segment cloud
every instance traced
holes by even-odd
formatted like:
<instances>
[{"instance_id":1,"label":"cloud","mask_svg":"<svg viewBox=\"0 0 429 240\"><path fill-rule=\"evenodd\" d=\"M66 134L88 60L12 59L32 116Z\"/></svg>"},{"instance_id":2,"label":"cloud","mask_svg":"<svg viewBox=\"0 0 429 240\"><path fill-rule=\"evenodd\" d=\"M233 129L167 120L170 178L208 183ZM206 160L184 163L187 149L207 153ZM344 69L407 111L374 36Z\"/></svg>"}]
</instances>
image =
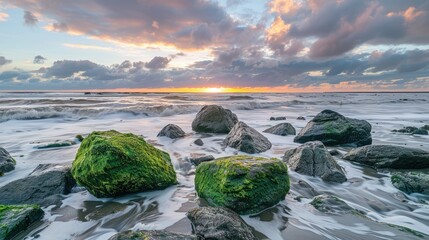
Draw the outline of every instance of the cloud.
<instances>
[{"instance_id":1,"label":"cloud","mask_svg":"<svg viewBox=\"0 0 429 240\"><path fill-rule=\"evenodd\" d=\"M162 57L156 56L150 61L146 63L145 62L145 67L149 69L156 70L166 68L168 64L171 60L166 57Z\"/></svg>"},{"instance_id":2,"label":"cloud","mask_svg":"<svg viewBox=\"0 0 429 240\"><path fill-rule=\"evenodd\" d=\"M0 56L0 67L4 65L8 64L12 62L12 60L7 59L3 56Z\"/></svg>"},{"instance_id":3,"label":"cloud","mask_svg":"<svg viewBox=\"0 0 429 240\"><path fill-rule=\"evenodd\" d=\"M47 59L40 55L38 55L34 57L33 63L36 64L44 64Z\"/></svg>"},{"instance_id":4,"label":"cloud","mask_svg":"<svg viewBox=\"0 0 429 240\"><path fill-rule=\"evenodd\" d=\"M25 11L24 14L24 23L29 26L33 26L37 24L38 20L38 19L33 13L29 11Z\"/></svg>"},{"instance_id":5,"label":"cloud","mask_svg":"<svg viewBox=\"0 0 429 240\"><path fill-rule=\"evenodd\" d=\"M7 13L1 12L0 13L0 22L5 21L8 19L9 15Z\"/></svg>"},{"instance_id":6,"label":"cloud","mask_svg":"<svg viewBox=\"0 0 429 240\"><path fill-rule=\"evenodd\" d=\"M0 0L14 6L27 10L25 16L31 19L36 20L34 14L40 15L52 22L46 29L53 31L59 31L86 35L100 39L139 45L168 45L183 49L199 49L211 46L222 46L229 45L242 35L245 36L256 29L250 26L246 26L234 19L216 2L203 0L186 0L156 1L146 0L121 2L117 1L91 1L77 0L73 1L63 0L57 0L54 5L49 1L17 0ZM27 21L33 23L37 21Z\"/></svg>"}]
</instances>

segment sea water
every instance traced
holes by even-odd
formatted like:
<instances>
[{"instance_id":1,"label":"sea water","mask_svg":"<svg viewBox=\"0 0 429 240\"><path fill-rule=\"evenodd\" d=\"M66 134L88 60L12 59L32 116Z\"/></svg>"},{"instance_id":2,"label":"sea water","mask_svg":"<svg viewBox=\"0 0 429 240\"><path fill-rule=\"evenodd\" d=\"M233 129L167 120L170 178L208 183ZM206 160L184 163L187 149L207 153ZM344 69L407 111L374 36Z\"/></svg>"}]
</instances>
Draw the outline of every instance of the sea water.
<instances>
[{"instance_id":1,"label":"sea water","mask_svg":"<svg viewBox=\"0 0 429 240\"><path fill-rule=\"evenodd\" d=\"M429 94L421 93L317 93L295 94L215 94L94 93L90 94L76 93L0 93L0 146L8 150L17 162L16 169L0 178L0 187L12 181L25 177L39 164L56 163L71 164L80 145L39 150L38 146L59 141L74 140L77 133L85 136L93 131L114 130L140 135L157 147L169 153L176 171L179 183L164 190L132 194L117 198L96 198L81 187L73 188L73 193L66 196L60 208L49 207L44 209L46 214L42 221L17 237L17 239L107 239L120 231L165 229L180 233L192 233L191 225L186 216L186 212L196 206L206 204L199 200L194 189L194 168L187 159L191 156L208 155L219 157L240 154L236 149L226 148L221 144L226 134L200 134L192 131L191 123L197 113L204 105L216 104L232 110L240 119L266 136L274 144L270 150L256 156L281 158L285 151L300 145L293 142L294 136L278 136L261 132L280 122L268 120L272 117L284 116L298 131L321 110L330 109L349 117L367 120L372 126L373 144L388 144L412 147L429 150L429 136L399 134L391 131L406 126L420 127L429 123ZM262 239L415 239L421 238L388 225L393 224L424 233L429 234L429 196L420 194L405 194L392 186L389 172L378 172L370 168L336 158L340 166L345 169L348 181L342 184L330 184L313 177L301 175L290 171L291 191L283 202L258 214L242 216L244 220L254 228L257 236ZM319 193L331 193L344 200L347 204L363 213L363 216L353 215L329 215L318 212L310 203L310 198L297 198L303 194L297 182L305 181ZM164 137L157 137L158 132L169 123L178 125L188 134L183 138L174 140ZM192 143L199 138L203 138L204 146L198 146ZM350 149L337 148L343 153ZM301 115L307 120L296 120Z\"/></svg>"}]
</instances>

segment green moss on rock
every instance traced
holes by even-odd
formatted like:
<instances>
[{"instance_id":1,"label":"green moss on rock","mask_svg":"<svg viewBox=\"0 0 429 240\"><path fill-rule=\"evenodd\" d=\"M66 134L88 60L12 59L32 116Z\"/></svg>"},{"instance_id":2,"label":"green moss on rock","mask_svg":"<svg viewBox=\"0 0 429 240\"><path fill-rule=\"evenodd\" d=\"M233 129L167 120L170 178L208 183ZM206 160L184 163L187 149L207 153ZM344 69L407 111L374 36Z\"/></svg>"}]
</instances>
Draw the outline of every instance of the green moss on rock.
<instances>
[{"instance_id":1,"label":"green moss on rock","mask_svg":"<svg viewBox=\"0 0 429 240\"><path fill-rule=\"evenodd\" d=\"M284 199L290 188L289 178L286 165L281 161L277 159L268 159L259 157L245 156L235 156L233 157L227 157L208 162L204 162L197 167L195 179L195 187L199 197L206 199L210 205L217 206L224 206L233 210L241 214L255 213L272 206Z\"/></svg>"},{"instance_id":2,"label":"green moss on rock","mask_svg":"<svg viewBox=\"0 0 429 240\"><path fill-rule=\"evenodd\" d=\"M176 174L170 160L169 154L160 150L149 144L142 138L130 133L125 134L112 130L103 132L94 132L84 139L78 151L71 170L73 176L77 183L86 187L88 191L97 197L111 197L118 196L129 193L161 189L177 183Z\"/></svg>"},{"instance_id":3,"label":"green moss on rock","mask_svg":"<svg viewBox=\"0 0 429 240\"><path fill-rule=\"evenodd\" d=\"M18 233L26 229L30 225L34 222L42 218L44 214L43 210L41 210L39 206L35 205L0 205L0 239L9 239Z\"/></svg>"}]
</instances>

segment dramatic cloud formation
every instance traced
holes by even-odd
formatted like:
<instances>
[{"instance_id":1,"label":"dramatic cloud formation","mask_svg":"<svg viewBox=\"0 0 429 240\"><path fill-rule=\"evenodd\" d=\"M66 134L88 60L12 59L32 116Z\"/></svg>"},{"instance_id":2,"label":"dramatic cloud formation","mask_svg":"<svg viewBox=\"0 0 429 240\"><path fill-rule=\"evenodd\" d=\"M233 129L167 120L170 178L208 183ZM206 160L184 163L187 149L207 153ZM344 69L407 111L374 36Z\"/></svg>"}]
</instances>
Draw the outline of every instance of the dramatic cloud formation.
<instances>
[{"instance_id":1,"label":"dramatic cloud formation","mask_svg":"<svg viewBox=\"0 0 429 240\"><path fill-rule=\"evenodd\" d=\"M34 57L33 63L36 64L44 64L47 59L40 55L38 55Z\"/></svg>"},{"instance_id":2,"label":"dramatic cloud formation","mask_svg":"<svg viewBox=\"0 0 429 240\"><path fill-rule=\"evenodd\" d=\"M11 63L12 61L7 59L3 56L0 56L0 67L7 64Z\"/></svg>"},{"instance_id":3,"label":"dramatic cloud formation","mask_svg":"<svg viewBox=\"0 0 429 240\"><path fill-rule=\"evenodd\" d=\"M324 87L328 84L340 84L344 87L363 86L379 89L392 89L413 88L413 83L429 91L429 0L268 0L262 4L258 1L228 0L218 2L214 0L127 1L43 0L0 0L6 6L22 9L26 25L36 25L51 36L75 37L75 41L58 42L59 46L71 48L83 54L69 57L76 60L62 60L36 70L21 69L18 65L11 71L0 72L0 83L6 89L52 89L121 88L198 87L222 86L229 87L267 87L288 86L292 88ZM34 64L44 64L46 59L39 55L34 58ZM8 22L9 15L0 13L0 21ZM10 63L5 57L0 57L0 66ZM127 46L132 50L117 57ZM247 8L254 5L260 8L256 11ZM60 52L58 57L51 60L64 59ZM99 60L105 57L109 59L100 64ZM15 60L9 53L5 52L8 57ZM95 51L98 56L91 56Z\"/></svg>"}]
</instances>

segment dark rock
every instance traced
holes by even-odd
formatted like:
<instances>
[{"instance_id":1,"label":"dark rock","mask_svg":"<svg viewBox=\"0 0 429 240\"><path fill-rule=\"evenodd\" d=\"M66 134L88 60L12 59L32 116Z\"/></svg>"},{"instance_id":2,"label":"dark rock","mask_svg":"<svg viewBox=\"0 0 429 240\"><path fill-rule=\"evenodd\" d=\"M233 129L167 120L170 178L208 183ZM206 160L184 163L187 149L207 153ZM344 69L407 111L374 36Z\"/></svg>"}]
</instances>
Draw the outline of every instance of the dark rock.
<instances>
[{"instance_id":1,"label":"dark rock","mask_svg":"<svg viewBox=\"0 0 429 240\"><path fill-rule=\"evenodd\" d=\"M212 155L209 155L200 157L192 158L188 159L191 161L193 165L197 166L203 162L210 161L215 159Z\"/></svg>"},{"instance_id":2,"label":"dark rock","mask_svg":"<svg viewBox=\"0 0 429 240\"><path fill-rule=\"evenodd\" d=\"M289 165L290 169L304 175L316 176L322 178L324 181L341 183L347 181L346 176L342 168L337 164L335 160L330 154L325 147L322 142L318 141L308 142L294 149L286 151L284 155L283 160Z\"/></svg>"},{"instance_id":3,"label":"dark rock","mask_svg":"<svg viewBox=\"0 0 429 240\"><path fill-rule=\"evenodd\" d=\"M0 176L4 173L9 172L15 169L15 166L16 162L5 149L0 147Z\"/></svg>"},{"instance_id":4,"label":"dark rock","mask_svg":"<svg viewBox=\"0 0 429 240\"><path fill-rule=\"evenodd\" d=\"M415 135L428 135L429 134L427 130L423 129L419 129L415 130L412 134Z\"/></svg>"},{"instance_id":5,"label":"dark rock","mask_svg":"<svg viewBox=\"0 0 429 240\"><path fill-rule=\"evenodd\" d=\"M429 168L429 152L419 149L404 147L400 146L380 145L371 145L354 149L344 155L343 159L351 161L357 162L378 168L408 169L416 169Z\"/></svg>"},{"instance_id":6,"label":"dark rock","mask_svg":"<svg viewBox=\"0 0 429 240\"><path fill-rule=\"evenodd\" d=\"M195 188L199 197L205 199L212 206L223 206L229 208L238 213L243 214L256 213L274 205L284 199L290 188L289 178L286 164L277 159L270 159L258 157L240 155L234 156L216 159L217 160L202 163L197 167L195 177Z\"/></svg>"},{"instance_id":7,"label":"dark rock","mask_svg":"<svg viewBox=\"0 0 429 240\"><path fill-rule=\"evenodd\" d=\"M140 231L126 231L115 235L108 239L111 240L198 240L197 236L196 236L181 234L174 233L163 230L144 230Z\"/></svg>"},{"instance_id":8,"label":"dark rock","mask_svg":"<svg viewBox=\"0 0 429 240\"><path fill-rule=\"evenodd\" d=\"M90 92L85 92L84 95L90 95L92 93Z\"/></svg>"},{"instance_id":9,"label":"dark rock","mask_svg":"<svg viewBox=\"0 0 429 240\"><path fill-rule=\"evenodd\" d=\"M429 125L425 125L421 127L421 129L428 130L429 132Z\"/></svg>"},{"instance_id":10,"label":"dark rock","mask_svg":"<svg viewBox=\"0 0 429 240\"><path fill-rule=\"evenodd\" d=\"M265 130L262 132L265 132L277 135L284 136L291 135L295 135L296 133L296 131L294 127L289 123L281 123L277 125L276 125Z\"/></svg>"},{"instance_id":11,"label":"dark rock","mask_svg":"<svg viewBox=\"0 0 429 240\"><path fill-rule=\"evenodd\" d=\"M397 188L402 191L409 194L412 193L420 193L429 195L429 172L424 172L412 171L410 172L396 172L392 173L391 180L392 184Z\"/></svg>"},{"instance_id":12,"label":"dark rock","mask_svg":"<svg viewBox=\"0 0 429 240\"><path fill-rule=\"evenodd\" d=\"M46 149L53 148L68 147L76 144L76 142L71 140L59 141L59 140L52 143L43 144L35 146L36 149Z\"/></svg>"},{"instance_id":13,"label":"dark rock","mask_svg":"<svg viewBox=\"0 0 429 240\"><path fill-rule=\"evenodd\" d=\"M194 233L199 237L203 239L208 239L221 240L225 239L244 240L253 240L257 238L253 235L251 227L246 224L241 218L238 214L226 208L220 207L199 207L201 208L196 208L188 212L187 216L192 223Z\"/></svg>"},{"instance_id":14,"label":"dark rock","mask_svg":"<svg viewBox=\"0 0 429 240\"><path fill-rule=\"evenodd\" d=\"M242 95L241 96L239 95L235 96L229 96L228 100L253 100L254 98L250 96Z\"/></svg>"},{"instance_id":15,"label":"dark rock","mask_svg":"<svg viewBox=\"0 0 429 240\"><path fill-rule=\"evenodd\" d=\"M323 194L321 195L317 196L309 203L312 205L318 210L321 212L330 214L339 215L357 212L355 210L349 206L342 200L335 196L328 194Z\"/></svg>"},{"instance_id":16,"label":"dark rock","mask_svg":"<svg viewBox=\"0 0 429 240\"><path fill-rule=\"evenodd\" d=\"M159 132L157 136L160 137L164 136L173 139L180 138L185 136L185 132L178 126L173 124L168 124Z\"/></svg>"},{"instance_id":17,"label":"dark rock","mask_svg":"<svg viewBox=\"0 0 429 240\"><path fill-rule=\"evenodd\" d=\"M308 183L302 180L299 180L295 185L296 187L294 188L298 193L302 195L302 197L308 198L312 198L320 194Z\"/></svg>"},{"instance_id":18,"label":"dark rock","mask_svg":"<svg viewBox=\"0 0 429 240\"><path fill-rule=\"evenodd\" d=\"M295 142L302 143L318 140L329 146L339 145L356 147L370 144L372 143L371 132L371 126L367 121L363 120L348 118L336 112L329 110L325 110L320 113L305 126L294 139Z\"/></svg>"},{"instance_id":19,"label":"dark rock","mask_svg":"<svg viewBox=\"0 0 429 240\"><path fill-rule=\"evenodd\" d=\"M195 144L199 146L203 146L204 145L204 141L203 143L202 139L198 138L200 139L195 140L194 143Z\"/></svg>"},{"instance_id":20,"label":"dark rock","mask_svg":"<svg viewBox=\"0 0 429 240\"><path fill-rule=\"evenodd\" d=\"M286 117L270 117L270 120L273 121L279 121L286 120Z\"/></svg>"},{"instance_id":21,"label":"dark rock","mask_svg":"<svg viewBox=\"0 0 429 240\"><path fill-rule=\"evenodd\" d=\"M264 136L260 133L243 122L238 122L229 133L223 142L225 145L239 150L240 151L253 154L254 153L258 153L263 152L269 150L272 146L271 142Z\"/></svg>"},{"instance_id":22,"label":"dark rock","mask_svg":"<svg viewBox=\"0 0 429 240\"><path fill-rule=\"evenodd\" d=\"M302 116L300 116L296 119L299 120L306 120L306 118Z\"/></svg>"},{"instance_id":23,"label":"dark rock","mask_svg":"<svg viewBox=\"0 0 429 240\"><path fill-rule=\"evenodd\" d=\"M80 142L82 142L84 138L82 135L79 134L74 137Z\"/></svg>"},{"instance_id":24,"label":"dark rock","mask_svg":"<svg viewBox=\"0 0 429 240\"><path fill-rule=\"evenodd\" d=\"M333 149L329 150L330 155L335 156L340 156L341 158L342 154L336 149Z\"/></svg>"},{"instance_id":25,"label":"dark rock","mask_svg":"<svg viewBox=\"0 0 429 240\"><path fill-rule=\"evenodd\" d=\"M408 127L404 127L401 129L396 130L398 129L395 129L391 131L393 132L406 133L411 134L415 131L419 129L417 127L407 126Z\"/></svg>"},{"instance_id":26,"label":"dark rock","mask_svg":"<svg viewBox=\"0 0 429 240\"><path fill-rule=\"evenodd\" d=\"M40 164L30 175L24 178L13 181L0 188L0 204L38 204L44 207L51 205L58 205L61 201L63 199L62 194L69 194L71 190L76 184L71 175L70 170L70 166L50 164Z\"/></svg>"},{"instance_id":27,"label":"dark rock","mask_svg":"<svg viewBox=\"0 0 429 240\"><path fill-rule=\"evenodd\" d=\"M43 217L44 213L40 207L33 205L0 205L0 239L10 239L14 236L22 231L26 230L31 224L39 220Z\"/></svg>"},{"instance_id":28,"label":"dark rock","mask_svg":"<svg viewBox=\"0 0 429 240\"><path fill-rule=\"evenodd\" d=\"M216 105L207 105L202 108L197 114L195 118L192 123L192 129L197 132L220 133L228 133L238 121L237 116L228 109L224 109L223 107Z\"/></svg>"}]
</instances>

